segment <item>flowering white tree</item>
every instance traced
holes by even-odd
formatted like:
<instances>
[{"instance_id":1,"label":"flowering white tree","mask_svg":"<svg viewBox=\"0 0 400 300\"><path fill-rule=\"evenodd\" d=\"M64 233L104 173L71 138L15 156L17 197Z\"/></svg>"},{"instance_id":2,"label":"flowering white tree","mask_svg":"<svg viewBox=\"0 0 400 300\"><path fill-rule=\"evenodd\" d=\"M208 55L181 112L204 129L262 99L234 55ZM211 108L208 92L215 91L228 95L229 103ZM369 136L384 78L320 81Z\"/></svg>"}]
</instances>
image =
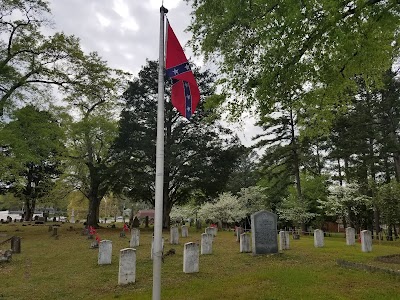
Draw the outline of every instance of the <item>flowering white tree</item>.
<instances>
[{"instance_id":1,"label":"flowering white tree","mask_svg":"<svg viewBox=\"0 0 400 300\"><path fill-rule=\"evenodd\" d=\"M246 217L247 211L243 203L235 196L228 192L228 193L221 193L214 203L208 202L203 205L198 212L199 219L205 220L220 221L227 224L237 222L241 220Z\"/></svg>"},{"instance_id":2,"label":"flowering white tree","mask_svg":"<svg viewBox=\"0 0 400 300\"><path fill-rule=\"evenodd\" d=\"M309 213L307 205L303 201L299 201L295 195L291 195L284 199L281 207L277 211L279 218L293 223L297 227L307 223L309 221L317 215L314 213Z\"/></svg>"},{"instance_id":3,"label":"flowering white tree","mask_svg":"<svg viewBox=\"0 0 400 300\"><path fill-rule=\"evenodd\" d=\"M372 198L368 196L364 195L360 192L360 186L354 183L350 183L343 186L333 185L329 187L329 195L326 201L318 200L319 204L319 208L323 210L327 216L336 216L341 218L348 223L352 224L355 220L361 213L365 209L369 210L373 210Z\"/></svg>"},{"instance_id":4,"label":"flowering white tree","mask_svg":"<svg viewBox=\"0 0 400 300\"><path fill-rule=\"evenodd\" d=\"M240 203L241 202L246 215L249 215L262 210L270 209L269 205L267 203L267 199L264 188L257 186L250 186L252 187L243 188L240 190L238 199Z\"/></svg>"},{"instance_id":5,"label":"flowering white tree","mask_svg":"<svg viewBox=\"0 0 400 300\"><path fill-rule=\"evenodd\" d=\"M170 217L171 221L176 222L178 222L192 218L193 220L196 216L196 213L198 209L199 208L191 203L181 206L173 206L170 213Z\"/></svg>"}]
</instances>

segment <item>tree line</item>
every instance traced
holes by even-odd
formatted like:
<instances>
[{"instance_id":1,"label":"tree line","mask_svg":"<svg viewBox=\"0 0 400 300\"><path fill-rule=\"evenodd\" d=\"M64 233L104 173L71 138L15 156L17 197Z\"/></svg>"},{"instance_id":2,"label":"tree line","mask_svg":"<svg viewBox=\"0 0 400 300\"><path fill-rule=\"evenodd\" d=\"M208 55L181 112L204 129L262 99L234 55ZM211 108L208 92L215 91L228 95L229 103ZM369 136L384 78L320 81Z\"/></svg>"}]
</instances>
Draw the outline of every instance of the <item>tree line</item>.
<instances>
[{"instance_id":1,"label":"tree line","mask_svg":"<svg viewBox=\"0 0 400 300\"><path fill-rule=\"evenodd\" d=\"M255 209L268 209L278 213L283 226L320 227L327 221L341 221L343 225L380 232L384 225L390 237L400 222L399 80L398 75L399 41L399 8L395 1L289 1L272 3L265 1L203 1L190 1L194 15L189 29L193 34L192 45L195 51L218 64L218 76L206 71L195 70L202 96L198 110L190 123L181 118L168 100L170 83L166 78L164 197L164 228L170 225L170 212L175 220L179 214L174 208L189 211L228 223L239 221ZM44 1L5 1L1 8L1 33L4 38L1 43L0 84L2 120L0 130L1 159L0 166L0 189L9 196L10 192L25 202L26 220L31 217L37 201L56 201L77 190L89 202L87 224L97 225L101 200L112 193L130 202L145 202L151 207L154 203L157 76L157 62L148 60L136 77L132 79L126 73L108 67L97 53L85 54L80 48L78 38L60 33L49 36L41 35L41 28L47 24L48 6ZM233 121L246 111L252 113L263 132L254 138L254 146L246 149L232 131L220 125L225 111ZM63 98L63 106L58 105L48 85L55 86ZM16 10L20 11L21 21L10 18ZM223 89L216 94L216 83Z\"/></svg>"}]
</instances>

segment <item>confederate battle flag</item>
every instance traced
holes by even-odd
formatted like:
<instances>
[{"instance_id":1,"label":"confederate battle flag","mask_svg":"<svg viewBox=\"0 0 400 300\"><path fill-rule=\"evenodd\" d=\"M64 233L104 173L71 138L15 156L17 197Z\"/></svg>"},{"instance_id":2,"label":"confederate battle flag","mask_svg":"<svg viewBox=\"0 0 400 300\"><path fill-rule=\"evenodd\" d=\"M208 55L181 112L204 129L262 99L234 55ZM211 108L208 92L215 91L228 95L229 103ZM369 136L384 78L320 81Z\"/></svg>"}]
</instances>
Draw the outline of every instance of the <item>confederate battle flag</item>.
<instances>
[{"instance_id":1,"label":"confederate battle flag","mask_svg":"<svg viewBox=\"0 0 400 300\"><path fill-rule=\"evenodd\" d=\"M167 19L167 35L166 58L166 73L168 77L172 79L173 84L171 92L171 101L174 106L182 115L188 119L190 119L195 110L200 98L200 92L196 81L187 59L180 44L175 35Z\"/></svg>"}]
</instances>

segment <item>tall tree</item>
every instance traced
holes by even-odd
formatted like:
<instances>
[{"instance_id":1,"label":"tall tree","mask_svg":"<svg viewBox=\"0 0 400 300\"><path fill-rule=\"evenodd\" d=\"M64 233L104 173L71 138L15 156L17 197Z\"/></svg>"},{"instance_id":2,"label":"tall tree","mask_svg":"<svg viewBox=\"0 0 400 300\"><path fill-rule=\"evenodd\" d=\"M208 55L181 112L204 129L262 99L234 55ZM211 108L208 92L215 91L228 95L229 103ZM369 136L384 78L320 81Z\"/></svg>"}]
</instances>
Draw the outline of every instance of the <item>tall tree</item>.
<instances>
[{"instance_id":1,"label":"tall tree","mask_svg":"<svg viewBox=\"0 0 400 300\"><path fill-rule=\"evenodd\" d=\"M75 71L80 80L69 90L66 98L78 119L70 124L68 134L69 141L68 146L69 152L69 173L74 185L89 199L88 217L88 225L97 226L99 217L99 208L101 200L110 190L112 179L110 175L112 168L112 163L109 159L109 149L113 142L117 132L118 100L126 84L125 73L109 68L106 63L95 53L91 53L83 58Z\"/></svg>"},{"instance_id":2,"label":"tall tree","mask_svg":"<svg viewBox=\"0 0 400 300\"><path fill-rule=\"evenodd\" d=\"M397 0L315 1L300 1L296 0L280 1L254 0L238 1L188 0L194 9L192 23L189 29L193 34L192 43L196 51L217 62L225 83L225 92L243 96L232 98L231 107L234 112L239 113L244 109L257 105L260 111L268 110L288 95L298 96L294 107L303 108L313 116L313 131L324 131L334 117L332 109L343 104L349 90L357 92L356 77L362 77L368 86L382 83L382 74L391 67L394 59L399 56L399 42L398 29L400 25L400 9Z\"/></svg>"},{"instance_id":3,"label":"tall tree","mask_svg":"<svg viewBox=\"0 0 400 300\"><path fill-rule=\"evenodd\" d=\"M243 152L236 136L231 131L220 126L211 112L204 109L203 104L199 105L195 114L189 122L178 114L170 102L166 102L164 130L165 134L164 163L163 227L169 227L169 215L173 206L186 203L194 193L203 195L204 200L214 196L224 188L231 172L235 167L238 159ZM121 115L119 135L113 148L113 159L117 161L119 166L116 170L119 184L115 188L120 192L124 192L136 201L145 201L154 205L155 156L156 138L157 94L157 73L158 63L150 60L139 73L139 77L132 82L125 93L126 105ZM196 77L198 81L202 97L201 101L204 102L206 96L212 95L213 91L211 87L213 79L209 72L197 73ZM169 97L170 82L166 81L166 101Z\"/></svg>"},{"instance_id":4,"label":"tall tree","mask_svg":"<svg viewBox=\"0 0 400 300\"><path fill-rule=\"evenodd\" d=\"M83 54L80 48L78 39L73 36L67 36L61 32L50 36L43 35L43 29L51 24L49 17L50 11L47 1L37 0L26 1L22 0L3 0L0 5L0 117L3 114L5 107L15 105L19 100L26 101L28 93L31 104L36 95L44 94L48 92L44 85L51 84L64 88L78 80L73 71L76 61L81 59Z\"/></svg>"},{"instance_id":5,"label":"tall tree","mask_svg":"<svg viewBox=\"0 0 400 300\"><path fill-rule=\"evenodd\" d=\"M61 174L61 156L64 151L64 132L59 123L50 113L39 110L32 106L28 106L15 112L12 120L0 130L0 144L3 149L0 165L2 169L7 171L2 173L1 180L7 182L8 189L24 201L25 220L31 220L35 209L37 200L45 197L53 187L55 179Z\"/></svg>"}]
</instances>

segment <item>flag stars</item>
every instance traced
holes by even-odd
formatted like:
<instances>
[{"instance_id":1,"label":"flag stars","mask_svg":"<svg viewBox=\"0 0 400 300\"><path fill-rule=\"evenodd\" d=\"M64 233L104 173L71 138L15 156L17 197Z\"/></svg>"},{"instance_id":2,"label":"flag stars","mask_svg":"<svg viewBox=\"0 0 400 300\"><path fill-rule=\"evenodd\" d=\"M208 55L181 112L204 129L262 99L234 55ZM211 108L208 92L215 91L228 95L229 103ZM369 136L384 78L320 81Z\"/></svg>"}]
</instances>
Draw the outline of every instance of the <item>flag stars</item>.
<instances>
[{"instance_id":1,"label":"flag stars","mask_svg":"<svg viewBox=\"0 0 400 300\"><path fill-rule=\"evenodd\" d=\"M179 74L179 70L175 68L174 70L173 68L173 71L174 75L178 75Z\"/></svg>"},{"instance_id":2,"label":"flag stars","mask_svg":"<svg viewBox=\"0 0 400 300\"><path fill-rule=\"evenodd\" d=\"M190 67L187 63L184 67L187 71L190 70Z\"/></svg>"}]
</instances>

